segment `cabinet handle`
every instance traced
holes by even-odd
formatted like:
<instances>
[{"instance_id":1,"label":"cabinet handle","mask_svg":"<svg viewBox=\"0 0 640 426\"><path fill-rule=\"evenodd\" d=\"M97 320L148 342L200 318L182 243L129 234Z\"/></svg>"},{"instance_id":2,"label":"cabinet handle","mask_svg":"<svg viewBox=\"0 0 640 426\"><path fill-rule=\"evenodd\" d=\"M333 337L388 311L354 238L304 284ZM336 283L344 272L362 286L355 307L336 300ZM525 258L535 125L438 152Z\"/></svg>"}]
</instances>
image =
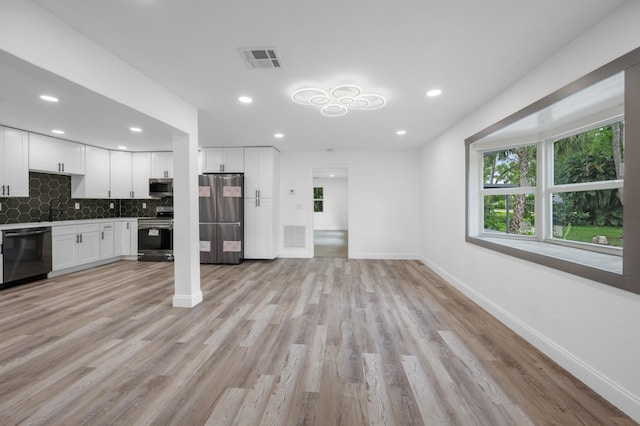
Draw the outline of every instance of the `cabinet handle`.
<instances>
[{"instance_id":1,"label":"cabinet handle","mask_svg":"<svg viewBox=\"0 0 640 426\"><path fill-rule=\"evenodd\" d=\"M80 236L78 233L76 236L76 243L79 243L80 241Z\"/></svg>"},{"instance_id":2,"label":"cabinet handle","mask_svg":"<svg viewBox=\"0 0 640 426\"><path fill-rule=\"evenodd\" d=\"M84 242L83 241L82 234L80 234L80 243Z\"/></svg>"},{"instance_id":3,"label":"cabinet handle","mask_svg":"<svg viewBox=\"0 0 640 426\"><path fill-rule=\"evenodd\" d=\"M58 163L58 170L60 173L61 169L61 163Z\"/></svg>"},{"instance_id":4,"label":"cabinet handle","mask_svg":"<svg viewBox=\"0 0 640 426\"><path fill-rule=\"evenodd\" d=\"M7 185L7 196L10 196L10 185Z\"/></svg>"},{"instance_id":5,"label":"cabinet handle","mask_svg":"<svg viewBox=\"0 0 640 426\"><path fill-rule=\"evenodd\" d=\"M108 190L108 198L111 198L111 192L112 191Z\"/></svg>"},{"instance_id":6,"label":"cabinet handle","mask_svg":"<svg viewBox=\"0 0 640 426\"><path fill-rule=\"evenodd\" d=\"M66 171L63 169L65 169L64 164L65 163L61 163L62 165L62 172Z\"/></svg>"},{"instance_id":7,"label":"cabinet handle","mask_svg":"<svg viewBox=\"0 0 640 426\"><path fill-rule=\"evenodd\" d=\"M101 232L101 239L104 240L104 232Z\"/></svg>"},{"instance_id":8,"label":"cabinet handle","mask_svg":"<svg viewBox=\"0 0 640 426\"><path fill-rule=\"evenodd\" d=\"M260 195L260 190L257 191L258 195L258 198L260 198L261 194Z\"/></svg>"},{"instance_id":9,"label":"cabinet handle","mask_svg":"<svg viewBox=\"0 0 640 426\"><path fill-rule=\"evenodd\" d=\"M5 195L5 185L2 185L2 195Z\"/></svg>"},{"instance_id":10,"label":"cabinet handle","mask_svg":"<svg viewBox=\"0 0 640 426\"><path fill-rule=\"evenodd\" d=\"M127 230L130 229L130 223L128 222L126 223L127 229L126 227Z\"/></svg>"}]
</instances>

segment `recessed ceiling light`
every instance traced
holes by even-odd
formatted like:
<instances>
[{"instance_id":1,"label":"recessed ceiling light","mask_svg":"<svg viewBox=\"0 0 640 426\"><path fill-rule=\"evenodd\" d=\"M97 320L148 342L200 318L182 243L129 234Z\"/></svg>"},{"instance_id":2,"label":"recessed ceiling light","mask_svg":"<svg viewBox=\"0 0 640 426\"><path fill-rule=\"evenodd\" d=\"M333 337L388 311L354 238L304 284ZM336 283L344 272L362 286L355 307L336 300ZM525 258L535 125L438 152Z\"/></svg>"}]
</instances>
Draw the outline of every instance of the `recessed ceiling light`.
<instances>
[{"instance_id":1,"label":"recessed ceiling light","mask_svg":"<svg viewBox=\"0 0 640 426\"><path fill-rule=\"evenodd\" d=\"M247 103L245 104L252 103L252 98L247 96L241 96L237 99L242 103Z\"/></svg>"},{"instance_id":2,"label":"recessed ceiling light","mask_svg":"<svg viewBox=\"0 0 640 426\"><path fill-rule=\"evenodd\" d=\"M57 134L61 134L59 135L66 133L63 130L55 129L51 131L53 132L51 133Z\"/></svg>"},{"instance_id":3,"label":"recessed ceiling light","mask_svg":"<svg viewBox=\"0 0 640 426\"><path fill-rule=\"evenodd\" d=\"M330 174L329 177L332 178L334 177L334 174Z\"/></svg>"},{"instance_id":4,"label":"recessed ceiling light","mask_svg":"<svg viewBox=\"0 0 640 426\"><path fill-rule=\"evenodd\" d=\"M284 134L282 133L275 133L274 136L276 138L283 138L284 136Z\"/></svg>"},{"instance_id":5,"label":"recessed ceiling light","mask_svg":"<svg viewBox=\"0 0 640 426\"><path fill-rule=\"evenodd\" d=\"M142 129L138 127L130 127L130 131L138 133L143 131L142 130Z\"/></svg>"},{"instance_id":6,"label":"recessed ceiling light","mask_svg":"<svg viewBox=\"0 0 640 426\"><path fill-rule=\"evenodd\" d=\"M426 95L430 97L434 97L438 96L443 92L439 89L432 89L427 92Z\"/></svg>"},{"instance_id":7,"label":"recessed ceiling light","mask_svg":"<svg viewBox=\"0 0 640 426\"><path fill-rule=\"evenodd\" d=\"M119 147L118 145L118 149L122 150L126 150L128 148L125 146L120 145Z\"/></svg>"},{"instance_id":8,"label":"recessed ceiling light","mask_svg":"<svg viewBox=\"0 0 640 426\"><path fill-rule=\"evenodd\" d=\"M399 130L395 133L398 135L405 135L407 133L406 130Z\"/></svg>"},{"instance_id":9,"label":"recessed ceiling light","mask_svg":"<svg viewBox=\"0 0 640 426\"><path fill-rule=\"evenodd\" d=\"M41 95L40 97L41 99L49 102L53 102L54 103L59 101L59 99L53 96L47 95Z\"/></svg>"}]
</instances>

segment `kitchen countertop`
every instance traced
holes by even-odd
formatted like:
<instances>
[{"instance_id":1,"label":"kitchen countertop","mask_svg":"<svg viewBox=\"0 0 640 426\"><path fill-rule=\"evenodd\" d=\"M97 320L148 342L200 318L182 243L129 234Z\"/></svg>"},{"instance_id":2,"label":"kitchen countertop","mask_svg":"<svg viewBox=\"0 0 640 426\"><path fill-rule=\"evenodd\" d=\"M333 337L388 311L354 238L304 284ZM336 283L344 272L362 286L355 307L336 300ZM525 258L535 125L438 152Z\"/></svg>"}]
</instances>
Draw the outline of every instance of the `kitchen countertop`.
<instances>
[{"instance_id":1,"label":"kitchen countertop","mask_svg":"<svg viewBox=\"0 0 640 426\"><path fill-rule=\"evenodd\" d=\"M38 222L18 223L4 224L0 225L0 231L4 230L19 229L29 228L62 226L67 225L77 225L108 222L114 222L135 219L139 219L136 217L121 217L119 218L111 218L89 219L71 220L67 220L48 222L49 221Z\"/></svg>"}]
</instances>

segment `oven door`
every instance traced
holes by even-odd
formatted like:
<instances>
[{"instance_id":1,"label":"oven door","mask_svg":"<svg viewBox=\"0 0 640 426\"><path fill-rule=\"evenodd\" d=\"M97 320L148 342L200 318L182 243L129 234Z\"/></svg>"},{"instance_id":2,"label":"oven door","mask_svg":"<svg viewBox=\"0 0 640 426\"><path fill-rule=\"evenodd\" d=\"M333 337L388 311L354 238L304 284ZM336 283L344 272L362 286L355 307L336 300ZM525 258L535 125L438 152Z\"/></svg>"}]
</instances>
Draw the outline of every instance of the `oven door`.
<instances>
[{"instance_id":1,"label":"oven door","mask_svg":"<svg viewBox=\"0 0 640 426\"><path fill-rule=\"evenodd\" d=\"M169 261L173 260L173 226L168 220L167 223L146 223L140 220L138 228L138 260L161 261Z\"/></svg>"}]
</instances>

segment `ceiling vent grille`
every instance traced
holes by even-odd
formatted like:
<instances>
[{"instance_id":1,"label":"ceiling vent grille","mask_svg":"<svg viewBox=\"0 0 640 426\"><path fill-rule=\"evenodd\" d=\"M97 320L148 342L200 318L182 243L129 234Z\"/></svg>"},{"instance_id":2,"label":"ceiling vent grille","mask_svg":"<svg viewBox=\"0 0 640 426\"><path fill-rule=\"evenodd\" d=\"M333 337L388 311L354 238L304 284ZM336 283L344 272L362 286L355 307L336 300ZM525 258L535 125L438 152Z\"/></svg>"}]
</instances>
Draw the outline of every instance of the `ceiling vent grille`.
<instances>
[{"instance_id":1,"label":"ceiling vent grille","mask_svg":"<svg viewBox=\"0 0 640 426\"><path fill-rule=\"evenodd\" d=\"M251 69L267 69L280 68L282 67L282 63L278 53L275 48L245 48L241 49L238 49L245 61Z\"/></svg>"}]
</instances>

